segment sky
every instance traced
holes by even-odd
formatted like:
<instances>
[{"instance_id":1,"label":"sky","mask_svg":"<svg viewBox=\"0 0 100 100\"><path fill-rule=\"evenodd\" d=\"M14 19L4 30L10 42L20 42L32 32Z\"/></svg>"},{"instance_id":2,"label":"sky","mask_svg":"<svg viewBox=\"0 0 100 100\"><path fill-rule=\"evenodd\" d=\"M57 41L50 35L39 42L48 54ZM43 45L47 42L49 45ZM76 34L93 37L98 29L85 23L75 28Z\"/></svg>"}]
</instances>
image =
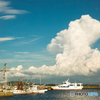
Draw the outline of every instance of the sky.
<instances>
[{"instance_id":1,"label":"sky","mask_svg":"<svg viewBox=\"0 0 100 100\"><path fill-rule=\"evenodd\" d=\"M40 76L42 77L42 83L51 83L49 82L55 83L55 79L59 83L60 83L68 78L72 81L75 81L85 83L100 84L100 57L100 0L0 0L0 69L4 68L4 63L7 63L7 68L14 70L20 70L23 72L8 73L8 81L14 80L18 80L19 76L21 78L35 79L39 80Z\"/></svg>"}]
</instances>

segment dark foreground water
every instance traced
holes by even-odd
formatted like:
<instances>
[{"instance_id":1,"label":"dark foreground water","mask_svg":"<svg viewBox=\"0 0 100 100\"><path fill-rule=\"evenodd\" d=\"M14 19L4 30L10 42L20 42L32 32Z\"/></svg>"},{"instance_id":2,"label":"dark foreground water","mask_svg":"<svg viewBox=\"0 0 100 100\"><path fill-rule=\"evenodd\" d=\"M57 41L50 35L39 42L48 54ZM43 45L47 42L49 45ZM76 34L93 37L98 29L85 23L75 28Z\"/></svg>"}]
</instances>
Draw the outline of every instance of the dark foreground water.
<instances>
[{"instance_id":1,"label":"dark foreground water","mask_svg":"<svg viewBox=\"0 0 100 100\"><path fill-rule=\"evenodd\" d=\"M89 92L89 93L93 92L97 92L98 94L98 96L77 96L71 97L70 94L71 91L67 90L69 91L64 90L66 91L62 90L64 91L60 90L62 91L56 90L50 90L48 91L44 94L34 94L20 95L15 95L12 97L1 97L0 100L100 100L100 89L85 89L81 90L74 90L75 93L80 93L78 92L84 93Z\"/></svg>"}]
</instances>

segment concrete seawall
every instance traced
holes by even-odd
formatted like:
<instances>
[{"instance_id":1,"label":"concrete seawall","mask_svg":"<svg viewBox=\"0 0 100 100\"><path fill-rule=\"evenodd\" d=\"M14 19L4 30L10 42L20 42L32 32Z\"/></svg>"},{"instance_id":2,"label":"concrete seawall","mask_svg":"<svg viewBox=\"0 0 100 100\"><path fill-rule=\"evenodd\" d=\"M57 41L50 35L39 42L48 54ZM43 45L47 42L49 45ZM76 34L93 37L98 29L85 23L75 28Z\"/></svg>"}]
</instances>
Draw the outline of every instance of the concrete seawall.
<instances>
[{"instance_id":1,"label":"concrete seawall","mask_svg":"<svg viewBox=\"0 0 100 100\"><path fill-rule=\"evenodd\" d=\"M100 88L100 85L83 85L83 88ZM53 86L38 86L38 89L46 89L51 90L51 87Z\"/></svg>"},{"instance_id":2,"label":"concrete seawall","mask_svg":"<svg viewBox=\"0 0 100 100\"><path fill-rule=\"evenodd\" d=\"M94 84L94 86L90 85L86 85L88 86L83 86L83 88L100 88L100 86L99 85L95 86Z\"/></svg>"},{"instance_id":3,"label":"concrete seawall","mask_svg":"<svg viewBox=\"0 0 100 100\"><path fill-rule=\"evenodd\" d=\"M14 95L13 92L0 92L0 97L9 97Z\"/></svg>"}]
</instances>

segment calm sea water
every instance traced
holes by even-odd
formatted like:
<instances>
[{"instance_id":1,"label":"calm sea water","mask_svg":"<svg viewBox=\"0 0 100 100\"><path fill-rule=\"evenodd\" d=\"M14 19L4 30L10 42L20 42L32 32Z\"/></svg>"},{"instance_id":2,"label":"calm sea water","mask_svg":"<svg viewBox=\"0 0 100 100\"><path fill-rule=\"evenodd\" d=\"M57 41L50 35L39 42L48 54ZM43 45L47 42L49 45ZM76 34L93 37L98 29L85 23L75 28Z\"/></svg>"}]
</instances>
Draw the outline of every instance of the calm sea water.
<instances>
[{"instance_id":1,"label":"calm sea water","mask_svg":"<svg viewBox=\"0 0 100 100\"><path fill-rule=\"evenodd\" d=\"M80 90L74 90L74 92L97 92L98 94L98 96L77 96L71 97L70 94L71 91L67 90L69 91L64 90L66 91L62 90L61 91L59 90L50 90L48 91L44 94L34 94L20 95L15 95L12 97L1 97L0 100L100 100L100 89L84 89Z\"/></svg>"}]
</instances>

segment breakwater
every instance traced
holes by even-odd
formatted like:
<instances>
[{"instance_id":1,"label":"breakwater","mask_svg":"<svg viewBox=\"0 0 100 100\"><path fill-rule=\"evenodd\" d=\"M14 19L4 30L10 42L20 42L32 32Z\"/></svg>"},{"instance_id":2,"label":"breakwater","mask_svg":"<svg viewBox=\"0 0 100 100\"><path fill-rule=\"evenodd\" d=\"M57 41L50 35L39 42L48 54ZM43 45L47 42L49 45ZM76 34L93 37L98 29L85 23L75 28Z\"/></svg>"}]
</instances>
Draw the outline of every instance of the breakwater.
<instances>
[{"instance_id":1,"label":"breakwater","mask_svg":"<svg viewBox=\"0 0 100 100\"><path fill-rule=\"evenodd\" d=\"M100 85L83 85L83 88L100 88Z\"/></svg>"},{"instance_id":2,"label":"breakwater","mask_svg":"<svg viewBox=\"0 0 100 100\"><path fill-rule=\"evenodd\" d=\"M91 88L93 89L94 88L100 88L100 85L83 85L83 88L88 88L86 89ZM38 86L38 89L46 89L51 90L52 88L51 87L53 86Z\"/></svg>"},{"instance_id":3,"label":"breakwater","mask_svg":"<svg viewBox=\"0 0 100 100\"><path fill-rule=\"evenodd\" d=\"M0 97L9 97L14 95L13 92L0 92Z\"/></svg>"}]
</instances>

